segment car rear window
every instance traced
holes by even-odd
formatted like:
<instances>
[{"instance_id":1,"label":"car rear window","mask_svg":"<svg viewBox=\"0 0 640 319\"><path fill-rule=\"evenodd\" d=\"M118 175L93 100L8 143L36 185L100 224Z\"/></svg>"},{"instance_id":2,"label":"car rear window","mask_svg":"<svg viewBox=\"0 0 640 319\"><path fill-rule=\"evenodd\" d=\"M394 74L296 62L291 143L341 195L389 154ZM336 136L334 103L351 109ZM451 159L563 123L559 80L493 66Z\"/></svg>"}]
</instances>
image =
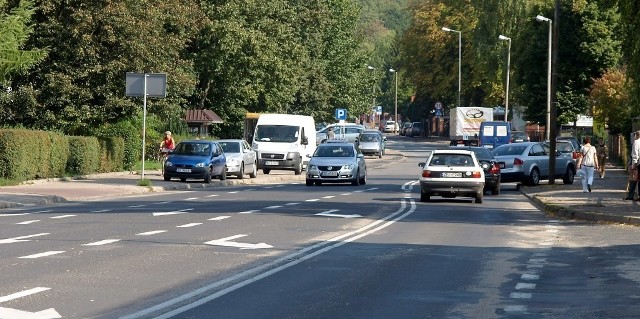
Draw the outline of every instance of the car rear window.
<instances>
[{"instance_id":1,"label":"car rear window","mask_svg":"<svg viewBox=\"0 0 640 319\"><path fill-rule=\"evenodd\" d=\"M329 145L325 145L318 147L314 155L316 157L354 157L354 152L353 147L345 146Z\"/></svg>"},{"instance_id":2,"label":"car rear window","mask_svg":"<svg viewBox=\"0 0 640 319\"><path fill-rule=\"evenodd\" d=\"M526 147L527 146L521 145L504 145L494 149L493 152L494 156L511 155L520 155L525 151Z\"/></svg>"},{"instance_id":3,"label":"car rear window","mask_svg":"<svg viewBox=\"0 0 640 319\"><path fill-rule=\"evenodd\" d=\"M475 166L471 155L465 154L433 154L430 161L429 166L466 166L471 167Z\"/></svg>"}]
</instances>

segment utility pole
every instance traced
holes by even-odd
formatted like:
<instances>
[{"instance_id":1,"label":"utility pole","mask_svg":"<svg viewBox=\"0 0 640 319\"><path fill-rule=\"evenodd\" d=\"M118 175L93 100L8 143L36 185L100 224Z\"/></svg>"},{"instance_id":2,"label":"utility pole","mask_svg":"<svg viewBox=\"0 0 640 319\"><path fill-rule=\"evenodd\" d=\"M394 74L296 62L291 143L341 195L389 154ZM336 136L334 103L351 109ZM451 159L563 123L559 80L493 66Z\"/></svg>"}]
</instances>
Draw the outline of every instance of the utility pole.
<instances>
[{"instance_id":1,"label":"utility pole","mask_svg":"<svg viewBox=\"0 0 640 319\"><path fill-rule=\"evenodd\" d=\"M556 166L556 150L557 142L556 144L557 134L557 99L556 95L557 89L557 70L558 56L559 32L560 10L560 0L555 0L553 32L552 57L552 77L551 94L552 100L550 112L550 139L549 137L550 149L549 166L550 172L555 172ZM555 177L553 173L551 173L549 179L549 184L555 184Z\"/></svg>"}]
</instances>

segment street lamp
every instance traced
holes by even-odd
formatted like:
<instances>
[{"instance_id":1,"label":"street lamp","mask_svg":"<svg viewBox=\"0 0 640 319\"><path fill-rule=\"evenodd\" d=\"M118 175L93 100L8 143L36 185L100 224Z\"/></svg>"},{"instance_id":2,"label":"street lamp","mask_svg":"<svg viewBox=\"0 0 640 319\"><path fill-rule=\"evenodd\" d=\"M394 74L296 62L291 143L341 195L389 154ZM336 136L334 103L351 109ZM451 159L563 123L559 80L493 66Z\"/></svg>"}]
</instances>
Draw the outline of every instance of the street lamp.
<instances>
[{"instance_id":1,"label":"street lamp","mask_svg":"<svg viewBox=\"0 0 640 319\"><path fill-rule=\"evenodd\" d=\"M459 51L458 76L458 107L462 106L461 105L461 31L459 31L445 27L442 27L442 30L446 32L453 32L458 33L459 43Z\"/></svg>"},{"instance_id":2,"label":"street lamp","mask_svg":"<svg viewBox=\"0 0 640 319\"><path fill-rule=\"evenodd\" d=\"M503 35L499 35L499 40L505 41L506 39L508 42L508 54L507 65L506 80L506 84L505 105L505 112L504 121L508 123L508 117L509 95L509 91L510 61L510 60L511 38L507 37Z\"/></svg>"},{"instance_id":3,"label":"street lamp","mask_svg":"<svg viewBox=\"0 0 640 319\"><path fill-rule=\"evenodd\" d=\"M372 112L376 112L375 93L375 81L372 85ZM368 65L367 64L367 69L373 72L375 71L375 67ZM373 124L375 124L374 122Z\"/></svg>"},{"instance_id":4,"label":"street lamp","mask_svg":"<svg viewBox=\"0 0 640 319\"><path fill-rule=\"evenodd\" d=\"M553 26L552 20L541 15L537 15L535 19L539 22L549 22L548 41L548 65L547 88L547 105L546 132L546 139L550 141L550 135L551 125L550 121L551 109L551 75L552 59L551 61L552 55L552 24Z\"/></svg>"},{"instance_id":5,"label":"street lamp","mask_svg":"<svg viewBox=\"0 0 640 319\"><path fill-rule=\"evenodd\" d=\"M392 68L388 70L390 71L388 72L394 73L395 79L395 118L394 116L395 123L394 128L394 132L396 132L396 128L399 128L398 113L397 109L398 95L398 87L397 70L396 70Z\"/></svg>"}]
</instances>

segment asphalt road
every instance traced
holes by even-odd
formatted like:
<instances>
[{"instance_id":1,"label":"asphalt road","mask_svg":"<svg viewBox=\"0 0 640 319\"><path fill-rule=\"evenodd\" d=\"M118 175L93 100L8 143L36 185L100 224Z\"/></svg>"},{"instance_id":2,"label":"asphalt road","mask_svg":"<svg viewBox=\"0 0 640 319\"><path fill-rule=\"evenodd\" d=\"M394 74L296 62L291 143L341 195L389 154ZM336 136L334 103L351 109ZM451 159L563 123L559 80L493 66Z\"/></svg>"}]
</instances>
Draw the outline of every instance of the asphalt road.
<instances>
[{"instance_id":1,"label":"asphalt road","mask_svg":"<svg viewBox=\"0 0 640 319\"><path fill-rule=\"evenodd\" d=\"M485 195L484 204L475 204L469 199L436 200L428 203L419 203L418 166L425 143L406 138L391 138L387 147L401 149L409 155L402 159L370 159L368 184L357 187L346 185L305 186L303 182L237 186L147 194L0 212L0 318L504 318L635 318L640 311L636 298L640 293L640 253L637 243L640 233L637 227L606 225L548 219L511 185L504 185L500 196Z\"/></svg>"}]
</instances>

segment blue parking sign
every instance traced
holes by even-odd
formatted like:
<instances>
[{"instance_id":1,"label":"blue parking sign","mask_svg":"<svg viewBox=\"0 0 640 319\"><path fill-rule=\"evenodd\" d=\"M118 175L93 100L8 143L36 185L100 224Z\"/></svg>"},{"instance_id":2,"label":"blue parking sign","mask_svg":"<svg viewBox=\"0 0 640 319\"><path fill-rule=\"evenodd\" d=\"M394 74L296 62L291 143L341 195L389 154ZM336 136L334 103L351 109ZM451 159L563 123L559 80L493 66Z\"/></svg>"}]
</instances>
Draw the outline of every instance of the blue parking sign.
<instances>
[{"instance_id":1,"label":"blue parking sign","mask_svg":"<svg viewBox=\"0 0 640 319\"><path fill-rule=\"evenodd\" d=\"M335 118L338 120L346 120L347 118L347 110L345 109L336 109L335 112Z\"/></svg>"}]
</instances>

